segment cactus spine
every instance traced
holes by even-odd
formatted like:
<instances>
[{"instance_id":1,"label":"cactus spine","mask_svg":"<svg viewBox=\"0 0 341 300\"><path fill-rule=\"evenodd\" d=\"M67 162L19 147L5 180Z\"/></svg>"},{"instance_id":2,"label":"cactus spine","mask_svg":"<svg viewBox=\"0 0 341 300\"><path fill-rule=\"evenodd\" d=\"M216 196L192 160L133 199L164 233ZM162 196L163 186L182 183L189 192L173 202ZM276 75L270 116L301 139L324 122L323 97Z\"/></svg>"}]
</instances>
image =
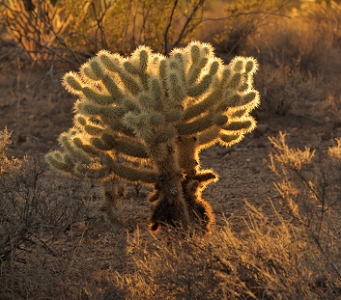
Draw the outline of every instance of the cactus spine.
<instances>
[{"instance_id":1,"label":"cactus spine","mask_svg":"<svg viewBox=\"0 0 341 300\"><path fill-rule=\"evenodd\" d=\"M163 222L186 227L198 224L207 232L214 219L210 205L201 196L201 192L209 183L218 179L218 175L211 170L200 169L199 151L217 143L228 147L240 141L246 133L254 129L256 124L250 113L259 103L259 94L253 88L253 75L258 67L254 58L236 57L227 65L223 65L222 61L215 57L211 45L193 41L186 48L174 49L168 57L153 53L150 48L141 45L131 56L126 58L103 50L82 66L79 73L69 72L64 77L63 84L72 93L80 97L75 106L74 126L58 138L63 150L47 153L47 160L52 167L76 176L87 176L103 182L114 179L153 186L154 190L148 198L155 207L151 219L151 229L157 231Z\"/></svg>"}]
</instances>

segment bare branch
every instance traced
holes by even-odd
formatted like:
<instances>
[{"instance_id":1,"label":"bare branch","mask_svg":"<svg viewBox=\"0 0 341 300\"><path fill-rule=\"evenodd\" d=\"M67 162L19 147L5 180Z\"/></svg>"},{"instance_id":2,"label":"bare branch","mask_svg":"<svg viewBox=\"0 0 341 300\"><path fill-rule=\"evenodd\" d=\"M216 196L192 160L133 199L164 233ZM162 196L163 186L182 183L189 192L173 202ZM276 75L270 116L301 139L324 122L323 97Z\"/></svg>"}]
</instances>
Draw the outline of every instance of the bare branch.
<instances>
[{"instance_id":1,"label":"bare branch","mask_svg":"<svg viewBox=\"0 0 341 300\"><path fill-rule=\"evenodd\" d=\"M178 0L175 0L173 5L172 10L170 15L169 20L164 33L164 54L167 55L168 51L168 33L171 26L175 10L178 3Z\"/></svg>"},{"instance_id":2,"label":"bare branch","mask_svg":"<svg viewBox=\"0 0 341 300\"><path fill-rule=\"evenodd\" d=\"M174 42L174 47L177 47L178 45L184 37L185 36L187 35L186 30L199 8L203 7L205 0L199 0L198 2L193 8L191 13L188 17L177 39L175 43Z\"/></svg>"}]
</instances>

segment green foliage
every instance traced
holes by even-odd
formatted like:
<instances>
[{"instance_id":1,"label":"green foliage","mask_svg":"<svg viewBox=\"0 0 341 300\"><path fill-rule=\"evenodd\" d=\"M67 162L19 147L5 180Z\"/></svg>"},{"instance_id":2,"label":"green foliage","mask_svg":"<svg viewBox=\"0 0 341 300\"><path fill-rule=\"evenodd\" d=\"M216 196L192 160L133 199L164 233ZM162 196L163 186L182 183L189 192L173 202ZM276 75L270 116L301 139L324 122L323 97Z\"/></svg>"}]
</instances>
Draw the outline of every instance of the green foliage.
<instances>
[{"instance_id":1,"label":"green foliage","mask_svg":"<svg viewBox=\"0 0 341 300\"><path fill-rule=\"evenodd\" d=\"M81 73L68 72L64 77L64 86L79 98L75 105L76 114L73 128L61 135L59 141L63 150L49 153L46 158L52 167L78 177L88 176L99 181L122 180L131 183L139 183L153 186L157 192L151 197L155 205L151 228L156 231L163 222L185 227L203 221L204 230L208 230L213 220L212 212L208 203L201 198L201 191L211 182L219 178L212 170L201 170L199 156L200 150L218 143L227 147L239 142L245 134L255 128L255 120L249 114L259 103L259 96L252 86L252 78L258 66L254 58L237 57L231 61L229 65L223 65L220 59L215 57L211 45L192 41L186 48L174 49L168 57L152 52L149 47L142 46L136 49L130 57L124 57L103 50L81 67Z\"/></svg>"}]
</instances>

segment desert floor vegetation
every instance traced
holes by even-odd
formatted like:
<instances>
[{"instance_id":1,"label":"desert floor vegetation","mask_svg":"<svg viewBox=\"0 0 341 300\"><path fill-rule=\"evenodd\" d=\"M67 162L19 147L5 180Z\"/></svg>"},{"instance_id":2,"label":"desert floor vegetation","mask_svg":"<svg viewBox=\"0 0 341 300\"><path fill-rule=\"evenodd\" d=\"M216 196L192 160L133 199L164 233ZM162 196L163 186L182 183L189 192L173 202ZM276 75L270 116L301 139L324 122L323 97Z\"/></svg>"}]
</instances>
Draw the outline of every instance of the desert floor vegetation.
<instances>
[{"instance_id":1,"label":"desert floor vegetation","mask_svg":"<svg viewBox=\"0 0 341 300\"><path fill-rule=\"evenodd\" d=\"M135 27L129 27L123 36L116 33L111 37L105 32L107 16L93 13L102 7L86 7L86 18L80 20L75 17L68 22L73 34L59 25L60 20L42 19L24 29L21 24L15 34L15 19L1 14L0 59L0 299L332 299L341 299L341 45L341 5L336 1L305 2L285 1L243 1L225 7L224 1L180 1L189 12L183 17L172 4L163 8L181 22L172 23L172 18L157 19L154 14L140 31L140 23L148 13L148 1L140 0L123 9L136 9ZM257 128L242 141L228 149L216 146L203 151L200 157L203 168L213 168L221 178L203 191L212 206L216 219L210 235L203 236L167 228L155 235L148 230L150 206L146 200L149 189L138 185L128 185L121 206L111 214L106 213L99 185L91 181L67 177L49 168L44 158L47 152L58 148L57 136L72 126L74 97L63 88L60 81L66 71L75 70L98 49L112 47L115 37L118 42L112 52L129 53L140 43L149 43L154 50L163 52L175 45L180 46L195 38L213 44L217 55L227 63L236 55L254 56L260 65L254 83L261 96L261 104L252 114L257 121ZM79 1L75 1L75 7L53 7L56 16L78 9ZM31 0L14 10L26 9L22 21L29 17ZM97 1L110 13L115 17L118 11L110 11L110 1ZM121 29L130 20L125 14L115 24ZM161 32L154 32L150 22L160 22ZM0 4L1 13L8 8L11 2L2 0ZM42 35L31 34L36 25L44 30ZM82 32L75 31L80 21L85 24ZM43 9L41 5L45 1L32 1L34 6ZM31 39L23 40L20 36L31 35ZM51 24L61 31L51 31ZM49 1L51 5L58 5L58 1ZM123 5L124 1L115 1L116 5Z\"/></svg>"}]
</instances>

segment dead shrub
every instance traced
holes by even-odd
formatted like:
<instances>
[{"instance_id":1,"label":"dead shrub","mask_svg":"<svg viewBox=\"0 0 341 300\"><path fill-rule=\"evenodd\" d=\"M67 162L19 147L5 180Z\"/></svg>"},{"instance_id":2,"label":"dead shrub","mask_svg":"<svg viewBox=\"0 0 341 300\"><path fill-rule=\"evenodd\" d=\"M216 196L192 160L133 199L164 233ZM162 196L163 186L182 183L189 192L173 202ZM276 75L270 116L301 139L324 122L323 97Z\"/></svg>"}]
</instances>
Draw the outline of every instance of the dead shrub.
<instances>
[{"instance_id":1,"label":"dead shrub","mask_svg":"<svg viewBox=\"0 0 341 300\"><path fill-rule=\"evenodd\" d=\"M71 280L78 277L74 275L79 270L73 270L71 266L78 263L74 251L74 245L71 252L64 252L63 241L75 224L88 222L99 217L94 213L88 200L91 194L86 195L81 191L82 187L74 181L70 182L70 186L64 185L62 190L58 189L51 177L47 178L46 166L35 159L26 156L23 160L6 158L6 145L10 144L10 134L6 129L0 133L0 268L0 299L9 299L32 298L60 295L60 299L75 299L73 292L79 293L83 289L76 289L76 283ZM82 199L74 200L77 194L84 195Z\"/></svg>"}]
</instances>

